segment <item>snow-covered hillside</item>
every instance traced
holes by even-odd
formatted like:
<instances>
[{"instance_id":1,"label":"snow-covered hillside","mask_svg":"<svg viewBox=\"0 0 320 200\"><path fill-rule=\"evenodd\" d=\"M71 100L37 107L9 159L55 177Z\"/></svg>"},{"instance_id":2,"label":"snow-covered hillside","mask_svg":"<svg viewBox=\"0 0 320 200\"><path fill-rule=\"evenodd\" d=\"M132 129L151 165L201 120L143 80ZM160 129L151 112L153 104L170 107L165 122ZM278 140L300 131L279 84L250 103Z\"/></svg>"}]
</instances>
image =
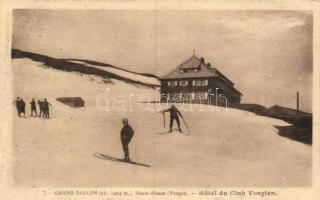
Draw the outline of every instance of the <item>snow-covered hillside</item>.
<instances>
[{"instance_id":1,"label":"snow-covered hillside","mask_svg":"<svg viewBox=\"0 0 320 200\"><path fill-rule=\"evenodd\" d=\"M158 77L152 74L145 73L141 73L128 70L124 68L118 67L108 64L89 60L67 59L60 59L36 53L28 52L17 49L12 49L12 57L16 59L17 58L29 58L35 62L41 62L44 66L55 69L63 71L72 72L76 72L81 73L85 75L94 75L103 78L111 78L115 80L119 80L128 83L149 88L156 88L160 86L160 82L158 79Z\"/></svg>"},{"instance_id":2,"label":"snow-covered hillside","mask_svg":"<svg viewBox=\"0 0 320 200\"><path fill-rule=\"evenodd\" d=\"M107 66L109 67L98 65L89 64L83 61L73 60L67 60L71 62L81 64L90 67L98 68L113 74L116 74L122 77L124 77L128 79L131 79L136 80L142 83L154 85L160 85L160 81L153 77L151 77L145 76L126 71L118 68Z\"/></svg>"},{"instance_id":3,"label":"snow-covered hillside","mask_svg":"<svg viewBox=\"0 0 320 200\"><path fill-rule=\"evenodd\" d=\"M112 91L125 94L129 93L154 96L156 90L139 87L112 79L113 84L105 84L102 78L70 72L66 72L47 68L42 64L25 58L20 59L13 59L14 87L15 96L22 96L28 104L32 97L36 99L46 97L53 106L52 119L46 120L35 118L24 118L14 117L13 132L14 156L14 176L17 185L28 186L104 186L108 187L117 186L140 186L151 187L162 186L166 187L177 186L183 187L190 186L196 187L235 186L306 186L311 184L311 170L312 158L310 146L278 136L277 131L272 125L287 125L283 121L255 115L251 113L235 109L201 112L198 105L194 105L194 111L181 111L190 126L191 135L187 136L180 134L164 134L162 115L154 111L144 111L138 108L138 99L132 98L133 110L129 112L117 111L109 112L98 109L95 104L97 96L104 93L107 87ZM142 167L99 159L93 156L97 151L115 157L123 158L122 149L119 137L121 128L121 120L124 116L128 118L131 125L135 131L135 136L130 145L131 159L137 161L151 165L151 168ZM86 102L86 106L82 108L70 108L54 99L64 96L81 96ZM165 122L168 126L168 114ZM27 107L27 115L31 109Z\"/></svg>"}]
</instances>

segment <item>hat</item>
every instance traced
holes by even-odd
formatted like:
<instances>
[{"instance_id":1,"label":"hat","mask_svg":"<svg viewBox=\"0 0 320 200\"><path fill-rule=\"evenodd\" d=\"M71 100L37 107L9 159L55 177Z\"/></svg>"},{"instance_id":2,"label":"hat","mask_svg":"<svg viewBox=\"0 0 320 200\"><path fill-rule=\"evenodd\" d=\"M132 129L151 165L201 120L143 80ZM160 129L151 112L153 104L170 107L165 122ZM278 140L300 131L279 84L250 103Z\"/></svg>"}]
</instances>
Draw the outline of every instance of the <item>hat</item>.
<instances>
[{"instance_id":1,"label":"hat","mask_svg":"<svg viewBox=\"0 0 320 200\"><path fill-rule=\"evenodd\" d=\"M126 118L125 118L121 121L125 124L129 123L128 122L128 119Z\"/></svg>"}]
</instances>

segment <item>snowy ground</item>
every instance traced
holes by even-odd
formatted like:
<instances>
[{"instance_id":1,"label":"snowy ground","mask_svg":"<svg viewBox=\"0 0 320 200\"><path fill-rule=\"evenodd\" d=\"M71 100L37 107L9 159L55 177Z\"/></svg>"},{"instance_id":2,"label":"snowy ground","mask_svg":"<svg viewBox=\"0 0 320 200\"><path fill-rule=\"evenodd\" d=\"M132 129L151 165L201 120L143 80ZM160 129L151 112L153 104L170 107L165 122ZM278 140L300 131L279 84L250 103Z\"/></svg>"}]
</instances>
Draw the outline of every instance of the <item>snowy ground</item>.
<instances>
[{"instance_id":1,"label":"snowy ground","mask_svg":"<svg viewBox=\"0 0 320 200\"><path fill-rule=\"evenodd\" d=\"M45 120L37 118L22 118L14 117L13 131L14 157L14 175L16 184L24 186L101 186L112 187L116 186L169 187L174 186L178 187L253 186L307 186L311 184L311 170L312 158L310 146L278 136L277 131L272 125L287 125L283 121L255 115L251 113L234 109L202 112L197 109L198 105L194 105L194 111L182 112L190 126L191 136L186 136L179 134L158 134L164 132L163 126L162 115L154 111L143 111L137 108L137 100L133 99L133 111L129 112L116 111L108 112L99 109L95 106L96 96L104 93L107 86L118 93L146 94L151 95L156 91L146 88L133 86L120 81L112 80L114 84L105 84L99 77L89 76L43 68L41 64L27 59L13 59L15 95L26 98L27 105L32 97L37 99L46 97L53 106L53 119ZM131 158L136 161L142 162L153 166L148 168L99 159L92 155L98 151L119 158L123 157L119 135L122 117L127 117L135 131L135 136L130 145ZM57 102L55 98L64 96L81 96L86 102L86 107L74 109ZM27 107L27 114L30 114L30 107Z\"/></svg>"}]
</instances>

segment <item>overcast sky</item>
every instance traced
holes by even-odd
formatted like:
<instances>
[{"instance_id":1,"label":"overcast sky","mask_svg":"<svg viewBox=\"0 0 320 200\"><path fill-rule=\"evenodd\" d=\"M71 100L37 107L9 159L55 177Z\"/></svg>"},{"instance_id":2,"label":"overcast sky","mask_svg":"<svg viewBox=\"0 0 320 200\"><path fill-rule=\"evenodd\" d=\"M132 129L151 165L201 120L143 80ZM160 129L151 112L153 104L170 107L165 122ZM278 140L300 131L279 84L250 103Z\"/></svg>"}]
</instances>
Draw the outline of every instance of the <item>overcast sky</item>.
<instances>
[{"instance_id":1,"label":"overcast sky","mask_svg":"<svg viewBox=\"0 0 320 200\"><path fill-rule=\"evenodd\" d=\"M271 106L275 104L296 108L295 94L300 90L301 108L306 111L311 112L312 104L312 14L305 12L281 11L234 11L186 10L182 11L172 10L161 11L147 10L25 10L14 10L13 36L13 48L39 53L58 58L71 58L88 59L100 61L139 72L147 72L162 76L190 57L195 49L197 56L203 57L235 83L236 88L244 94L242 103L256 103L266 106Z\"/></svg>"}]
</instances>

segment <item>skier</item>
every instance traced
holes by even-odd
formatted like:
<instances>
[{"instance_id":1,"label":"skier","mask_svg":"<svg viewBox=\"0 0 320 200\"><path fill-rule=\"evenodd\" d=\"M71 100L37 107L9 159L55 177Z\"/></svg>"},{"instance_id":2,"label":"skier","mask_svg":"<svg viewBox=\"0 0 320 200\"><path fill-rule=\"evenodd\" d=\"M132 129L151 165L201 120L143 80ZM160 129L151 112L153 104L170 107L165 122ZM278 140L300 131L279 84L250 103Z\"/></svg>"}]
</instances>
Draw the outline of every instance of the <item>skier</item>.
<instances>
[{"instance_id":1,"label":"skier","mask_svg":"<svg viewBox=\"0 0 320 200\"><path fill-rule=\"evenodd\" d=\"M30 101L31 109L31 115L32 117L34 112L35 113L35 117L37 117L36 103L33 97L31 103Z\"/></svg>"},{"instance_id":2,"label":"skier","mask_svg":"<svg viewBox=\"0 0 320 200\"><path fill-rule=\"evenodd\" d=\"M170 112L170 128L169 133L172 132L173 121L176 120L176 122L178 126L178 131L181 132L182 132L180 125L179 115L182 119L183 117L178 109L172 104L170 108L166 110L162 111L162 113L166 112Z\"/></svg>"},{"instance_id":3,"label":"skier","mask_svg":"<svg viewBox=\"0 0 320 200\"><path fill-rule=\"evenodd\" d=\"M14 102L16 106L17 110L17 113L20 118L21 108L21 104L20 97L17 97L17 98Z\"/></svg>"},{"instance_id":4,"label":"skier","mask_svg":"<svg viewBox=\"0 0 320 200\"><path fill-rule=\"evenodd\" d=\"M23 114L25 118L25 107L26 105L23 99L24 98L21 98L20 103L20 113L24 113ZM19 115L20 117L20 114Z\"/></svg>"},{"instance_id":5,"label":"skier","mask_svg":"<svg viewBox=\"0 0 320 200\"><path fill-rule=\"evenodd\" d=\"M44 117L48 119L50 118L49 115L49 106L51 106L51 104L46 100L48 99L44 98L43 105L43 109Z\"/></svg>"},{"instance_id":6,"label":"skier","mask_svg":"<svg viewBox=\"0 0 320 200\"><path fill-rule=\"evenodd\" d=\"M129 162L131 161L129 155L129 150L128 146L134 134L134 130L132 128L128 123L128 119L124 118L122 121L123 125L123 127L121 131L121 140L124 153L124 161Z\"/></svg>"}]
</instances>

